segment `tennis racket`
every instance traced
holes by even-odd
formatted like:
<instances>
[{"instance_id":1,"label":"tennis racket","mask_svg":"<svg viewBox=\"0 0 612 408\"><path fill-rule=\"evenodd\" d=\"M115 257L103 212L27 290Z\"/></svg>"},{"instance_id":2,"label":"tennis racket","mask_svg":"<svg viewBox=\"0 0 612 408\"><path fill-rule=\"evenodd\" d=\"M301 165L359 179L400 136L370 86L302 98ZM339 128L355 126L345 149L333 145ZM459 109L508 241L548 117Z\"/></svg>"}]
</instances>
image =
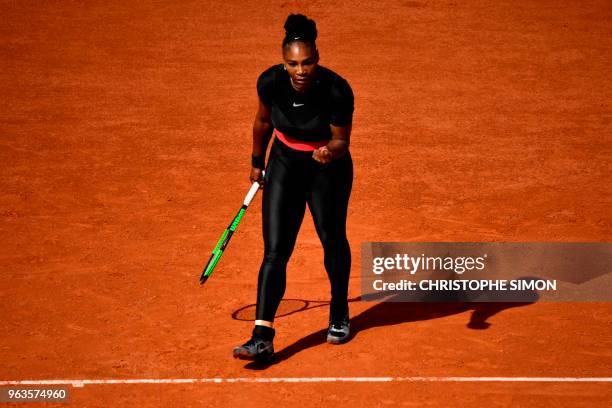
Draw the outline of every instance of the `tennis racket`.
<instances>
[{"instance_id":1,"label":"tennis racket","mask_svg":"<svg viewBox=\"0 0 612 408\"><path fill-rule=\"evenodd\" d=\"M244 215L249 205L255 196L260 187L260 183L256 181L252 185L245 198L242 206L228 227L224 231L216 245L200 277L200 284L204 284L208 278L209 278L224 252L233 234Z\"/></svg>"}]
</instances>

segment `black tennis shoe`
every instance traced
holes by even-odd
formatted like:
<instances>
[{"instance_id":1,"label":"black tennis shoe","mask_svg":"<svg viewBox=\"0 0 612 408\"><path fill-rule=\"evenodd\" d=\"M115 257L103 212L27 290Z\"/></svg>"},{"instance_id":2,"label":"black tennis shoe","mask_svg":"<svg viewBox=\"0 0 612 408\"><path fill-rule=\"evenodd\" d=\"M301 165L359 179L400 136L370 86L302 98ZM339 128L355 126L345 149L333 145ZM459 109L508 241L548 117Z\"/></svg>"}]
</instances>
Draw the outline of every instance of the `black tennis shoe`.
<instances>
[{"instance_id":1,"label":"black tennis shoe","mask_svg":"<svg viewBox=\"0 0 612 408\"><path fill-rule=\"evenodd\" d=\"M267 340L257 337L253 337L242 346L238 346L233 349L233 357L239 359L252 360L260 362L268 361L273 357L274 349L272 340Z\"/></svg>"},{"instance_id":2,"label":"black tennis shoe","mask_svg":"<svg viewBox=\"0 0 612 408\"><path fill-rule=\"evenodd\" d=\"M350 327L349 318L347 314L342 320L338 322L334 322L330 320L328 329L327 334L327 342L333 344L342 344L350 339Z\"/></svg>"}]
</instances>

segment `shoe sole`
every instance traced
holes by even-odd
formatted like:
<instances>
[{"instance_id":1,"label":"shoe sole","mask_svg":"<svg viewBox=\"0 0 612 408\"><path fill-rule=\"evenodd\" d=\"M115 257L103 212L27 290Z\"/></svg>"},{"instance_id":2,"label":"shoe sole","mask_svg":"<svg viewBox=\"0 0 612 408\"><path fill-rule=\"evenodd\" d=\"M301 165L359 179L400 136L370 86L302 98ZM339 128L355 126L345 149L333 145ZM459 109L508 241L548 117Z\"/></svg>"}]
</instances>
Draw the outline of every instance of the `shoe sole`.
<instances>
[{"instance_id":1,"label":"shoe sole","mask_svg":"<svg viewBox=\"0 0 612 408\"><path fill-rule=\"evenodd\" d=\"M242 350L237 348L233 350L233 357L236 359L261 362L266 362L271 360L274 356L274 352L263 354L253 355L242 352Z\"/></svg>"},{"instance_id":2,"label":"shoe sole","mask_svg":"<svg viewBox=\"0 0 612 408\"><path fill-rule=\"evenodd\" d=\"M350 334L345 337L341 338L333 336L327 336L327 342L334 345L346 343L349 339L350 341Z\"/></svg>"}]
</instances>

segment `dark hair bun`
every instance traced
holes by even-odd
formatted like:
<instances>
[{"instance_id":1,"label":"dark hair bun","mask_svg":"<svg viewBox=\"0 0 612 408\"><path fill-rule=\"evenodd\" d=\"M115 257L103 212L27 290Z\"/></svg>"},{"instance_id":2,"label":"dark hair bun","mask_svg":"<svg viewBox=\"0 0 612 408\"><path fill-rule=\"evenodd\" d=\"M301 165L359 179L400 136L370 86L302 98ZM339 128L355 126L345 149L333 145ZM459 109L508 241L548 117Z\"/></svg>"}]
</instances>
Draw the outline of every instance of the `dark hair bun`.
<instances>
[{"instance_id":1,"label":"dark hair bun","mask_svg":"<svg viewBox=\"0 0 612 408\"><path fill-rule=\"evenodd\" d=\"M284 25L285 33L283 44L284 45L294 41L301 41L314 43L317 37L317 30L315 21L301 14L290 14L287 18Z\"/></svg>"}]
</instances>

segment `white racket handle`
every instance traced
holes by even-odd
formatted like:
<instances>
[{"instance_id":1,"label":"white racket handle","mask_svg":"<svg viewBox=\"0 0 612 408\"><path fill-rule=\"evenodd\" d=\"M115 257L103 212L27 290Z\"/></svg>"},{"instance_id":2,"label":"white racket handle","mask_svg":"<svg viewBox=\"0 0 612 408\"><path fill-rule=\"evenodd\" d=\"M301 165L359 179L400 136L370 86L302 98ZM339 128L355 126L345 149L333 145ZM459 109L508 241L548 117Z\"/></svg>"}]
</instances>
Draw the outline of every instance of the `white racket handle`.
<instances>
[{"instance_id":1,"label":"white racket handle","mask_svg":"<svg viewBox=\"0 0 612 408\"><path fill-rule=\"evenodd\" d=\"M248 207L255 196L260 187L259 181L255 181L252 185L244 200L243 205ZM265 176L265 172L263 170L262 172L262 176Z\"/></svg>"}]
</instances>

